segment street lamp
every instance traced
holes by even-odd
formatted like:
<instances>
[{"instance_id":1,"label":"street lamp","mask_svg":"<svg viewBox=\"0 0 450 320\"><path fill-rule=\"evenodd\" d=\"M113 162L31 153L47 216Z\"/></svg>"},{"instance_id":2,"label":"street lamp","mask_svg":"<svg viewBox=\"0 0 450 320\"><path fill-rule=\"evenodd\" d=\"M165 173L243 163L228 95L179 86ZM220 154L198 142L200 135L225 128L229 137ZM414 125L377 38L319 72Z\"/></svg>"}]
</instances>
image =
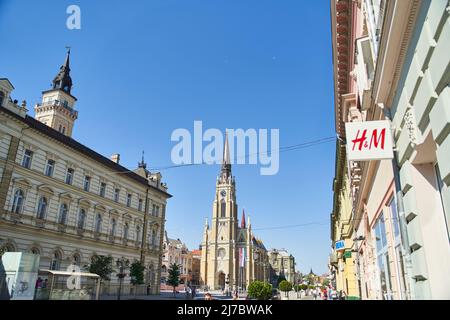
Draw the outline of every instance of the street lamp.
<instances>
[{"instance_id":1,"label":"street lamp","mask_svg":"<svg viewBox=\"0 0 450 320\"><path fill-rule=\"evenodd\" d=\"M123 279L126 275L126 273L124 273L125 268L128 268L130 263L128 259L126 259L123 257L119 258L121 259L117 259L116 264L116 265L119 269L119 274L118 272L117 276L119 279L119 285L118 296L118 300L120 300L121 295L121 291L122 287Z\"/></svg>"}]
</instances>

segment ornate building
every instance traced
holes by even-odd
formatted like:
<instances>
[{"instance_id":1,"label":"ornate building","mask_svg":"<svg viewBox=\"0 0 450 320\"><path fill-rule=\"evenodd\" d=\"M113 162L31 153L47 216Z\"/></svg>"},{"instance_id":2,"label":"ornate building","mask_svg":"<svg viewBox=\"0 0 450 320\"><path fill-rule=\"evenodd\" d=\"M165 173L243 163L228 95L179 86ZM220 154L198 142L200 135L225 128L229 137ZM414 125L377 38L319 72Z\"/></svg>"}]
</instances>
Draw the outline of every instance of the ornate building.
<instances>
[{"instance_id":1,"label":"ornate building","mask_svg":"<svg viewBox=\"0 0 450 320\"><path fill-rule=\"evenodd\" d=\"M270 281L275 287L277 284L277 282L280 276L284 276L288 282L294 283L298 279L295 279L296 274L295 271L295 259L293 255L289 253L286 249L271 249L268 253L268 257L269 257L268 261L270 265Z\"/></svg>"},{"instance_id":2,"label":"ornate building","mask_svg":"<svg viewBox=\"0 0 450 320\"><path fill-rule=\"evenodd\" d=\"M258 262L267 260L267 251L262 242L254 237L251 228L250 218L246 221L244 211L238 227L238 208L236 197L236 190L235 179L232 175L228 139L226 134L221 172L217 178L212 220L210 228L207 219L205 223L201 253L201 284L213 289L246 288L251 281L258 280L264 280L264 268L269 269Z\"/></svg>"},{"instance_id":3,"label":"ornate building","mask_svg":"<svg viewBox=\"0 0 450 320\"><path fill-rule=\"evenodd\" d=\"M192 275L192 252L190 252L185 244L179 239L172 239L168 237L167 233L166 231L163 243L163 253L162 262L161 279L161 283L165 284L168 279L169 273L168 273L171 264L177 264L180 269L180 284L187 284L191 281Z\"/></svg>"},{"instance_id":4,"label":"ornate building","mask_svg":"<svg viewBox=\"0 0 450 320\"><path fill-rule=\"evenodd\" d=\"M52 89L43 92L42 103L35 105L35 118L28 115L25 100L20 106L10 96L14 86L6 79L0 79L0 247L10 251L30 252L40 255L40 269L64 270L73 263L82 267L90 263L91 257L95 254L112 256L116 260L123 257L129 261L140 260L146 266L145 287L150 286L152 293L159 293L159 288L166 202L171 196L167 191L167 185L161 182L161 174L148 171L143 160L134 172L119 164L119 154L109 159L71 138L73 127L79 113L74 108L76 100L71 91L72 85L68 51L66 59L58 74L53 81ZM116 294L118 286L118 280L114 271L110 281L104 284L104 293ZM124 280L123 294L130 292L131 287L129 275Z\"/></svg>"}]
</instances>

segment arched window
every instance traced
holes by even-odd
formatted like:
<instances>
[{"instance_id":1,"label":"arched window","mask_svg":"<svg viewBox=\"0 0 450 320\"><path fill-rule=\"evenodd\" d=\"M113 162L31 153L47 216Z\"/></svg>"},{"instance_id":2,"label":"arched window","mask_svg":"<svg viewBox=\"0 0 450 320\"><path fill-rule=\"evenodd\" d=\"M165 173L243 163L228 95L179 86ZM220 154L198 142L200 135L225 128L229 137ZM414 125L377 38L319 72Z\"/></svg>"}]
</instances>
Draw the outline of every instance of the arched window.
<instances>
[{"instance_id":1,"label":"arched window","mask_svg":"<svg viewBox=\"0 0 450 320\"><path fill-rule=\"evenodd\" d=\"M18 214L22 212L23 208L24 197L24 193L21 189L17 189L14 195L12 210L12 212L16 213Z\"/></svg>"},{"instance_id":2,"label":"arched window","mask_svg":"<svg viewBox=\"0 0 450 320\"><path fill-rule=\"evenodd\" d=\"M155 227L153 230L152 228L151 237L151 243L154 247L156 245L157 235L157 230Z\"/></svg>"},{"instance_id":3,"label":"arched window","mask_svg":"<svg viewBox=\"0 0 450 320\"><path fill-rule=\"evenodd\" d=\"M116 231L116 221L113 217L111 224L111 226L110 235L113 236L114 236Z\"/></svg>"},{"instance_id":4,"label":"arched window","mask_svg":"<svg viewBox=\"0 0 450 320\"><path fill-rule=\"evenodd\" d=\"M141 229L139 225L137 226L136 227L136 242L139 242L141 238Z\"/></svg>"},{"instance_id":5,"label":"arched window","mask_svg":"<svg viewBox=\"0 0 450 320\"><path fill-rule=\"evenodd\" d=\"M59 217L59 221L57 221L61 224L66 224L68 209L68 208L67 204L63 203L62 203L60 207Z\"/></svg>"},{"instance_id":6,"label":"arched window","mask_svg":"<svg viewBox=\"0 0 450 320\"><path fill-rule=\"evenodd\" d=\"M58 270L60 269L61 259L62 258L60 253L57 251L55 251L53 255L53 256L50 267L51 270Z\"/></svg>"},{"instance_id":7,"label":"arched window","mask_svg":"<svg viewBox=\"0 0 450 320\"><path fill-rule=\"evenodd\" d=\"M86 217L86 213L85 209L80 209L78 221L78 229L84 229Z\"/></svg>"},{"instance_id":8,"label":"arched window","mask_svg":"<svg viewBox=\"0 0 450 320\"><path fill-rule=\"evenodd\" d=\"M100 233L101 231L102 220L102 216L99 214L96 215L95 228L95 232Z\"/></svg>"},{"instance_id":9,"label":"arched window","mask_svg":"<svg viewBox=\"0 0 450 320\"><path fill-rule=\"evenodd\" d=\"M167 267L164 265L163 264L161 272L162 271L164 273L168 272L167 271Z\"/></svg>"},{"instance_id":10,"label":"arched window","mask_svg":"<svg viewBox=\"0 0 450 320\"><path fill-rule=\"evenodd\" d=\"M124 239L128 239L128 235L129 227L128 223L125 223L124 226L123 237Z\"/></svg>"},{"instance_id":11,"label":"arched window","mask_svg":"<svg viewBox=\"0 0 450 320\"><path fill-rule=\"evenodd\" d=\"M37 212L37 218L39 219L43 219L45 218L48 204L46 197L42 196L39 200Z\"/></svg>"},{"instance_id":12,"label":"arched window","mask_svg":"<svg viewBox=\"0 0 450 320\"><path fill-rule=\"evenodd\" d=\"M224 217L226 216L226 204L225 200L222 199L221 202L221 215L219 216Z\"/></svg>"},{"instance_id":13,"label":"arched window","mask_svg":"<svg viewBox=\"0 0 450 320\"><path fill-rule=\"evenodd\" d=\"M35 254L40 254L40 250L38 248L34 247L33 246L30 250L30 253Z\"/></svg>"}]
</instances>

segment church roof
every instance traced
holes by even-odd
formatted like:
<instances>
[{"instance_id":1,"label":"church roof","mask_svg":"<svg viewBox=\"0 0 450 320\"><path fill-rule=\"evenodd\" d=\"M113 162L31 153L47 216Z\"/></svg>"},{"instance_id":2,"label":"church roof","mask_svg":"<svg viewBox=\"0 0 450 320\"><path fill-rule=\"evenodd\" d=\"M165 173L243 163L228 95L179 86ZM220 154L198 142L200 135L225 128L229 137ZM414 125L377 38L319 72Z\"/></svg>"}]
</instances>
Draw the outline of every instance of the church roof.
<instances>
[{"instance_id":1,"label":"church roof","mask_svg":"<svg viewBox=\"0 0 450 320\"><path fill-rule=\"evenodd\" d=\"M168 198L172 197L172 195L156 187L149 185L148 180L132 171L103 156L75 140L46 125L30 116L26 114L25 118L9 110L4 107L0 107L0 111L5 113L21 122L25 123L25 124L48 137L53 139L79 152L95 161L104 165L113 171L123 173L123 175L163 195Z\"/></svg>"}]
</instances>

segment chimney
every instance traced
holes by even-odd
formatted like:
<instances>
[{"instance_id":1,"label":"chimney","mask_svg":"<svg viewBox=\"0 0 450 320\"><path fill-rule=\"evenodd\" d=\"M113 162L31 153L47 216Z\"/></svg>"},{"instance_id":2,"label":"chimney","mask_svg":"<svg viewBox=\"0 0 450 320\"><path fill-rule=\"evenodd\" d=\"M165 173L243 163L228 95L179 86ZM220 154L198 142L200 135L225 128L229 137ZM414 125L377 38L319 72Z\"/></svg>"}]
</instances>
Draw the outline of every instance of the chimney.
<instances>
[{"instance_id":1,"label":"chimney","mask_svg":"<svg viewBox=\"0 0 450 320\"><path fill-rule=\"evenodd\" d=\"M113 154L111 157L111 161L115 162L115 163L119 164L120 158L120 154Z\"/></svg>"}]
</instances>

